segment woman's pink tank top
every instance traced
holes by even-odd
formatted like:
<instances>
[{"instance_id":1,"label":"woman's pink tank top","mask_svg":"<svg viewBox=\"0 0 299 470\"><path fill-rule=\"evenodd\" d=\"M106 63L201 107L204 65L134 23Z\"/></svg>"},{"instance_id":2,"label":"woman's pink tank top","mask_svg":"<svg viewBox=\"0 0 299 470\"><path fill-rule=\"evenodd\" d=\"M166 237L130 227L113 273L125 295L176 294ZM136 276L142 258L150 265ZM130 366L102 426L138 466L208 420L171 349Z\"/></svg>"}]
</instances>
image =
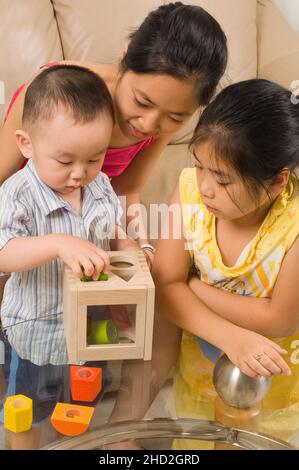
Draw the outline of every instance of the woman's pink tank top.
<instances>
[{"instance_id":1,"label":"woman's pink tank top","mask_svg":"<svg viewBox=\"0 0 299 470\"><path fill-rule=\"evenodd\" d=\"M122 174L132 161L137 155L140 151L148 147L156 138L151 136L146 139L131 146L123 148L109 148L106 153L104 163L101 171L107 174L108 178L113 178ZM14 93L10 103L5 117L4 122L9 114L12 107L15 101L22 90L26 84L22 84ZM45 66L50 67L59 64L59 62L53 62ZM27 158L22 165L21 169L27 164Z\"/></svg>"}]
</instances>

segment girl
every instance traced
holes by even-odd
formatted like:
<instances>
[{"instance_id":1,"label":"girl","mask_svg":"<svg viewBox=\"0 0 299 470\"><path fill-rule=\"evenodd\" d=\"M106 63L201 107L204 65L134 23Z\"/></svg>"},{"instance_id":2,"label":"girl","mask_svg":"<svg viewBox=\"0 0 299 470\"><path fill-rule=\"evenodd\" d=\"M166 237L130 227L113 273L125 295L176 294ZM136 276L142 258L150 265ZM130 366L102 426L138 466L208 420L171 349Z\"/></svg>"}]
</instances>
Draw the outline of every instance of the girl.
<instances>
[{"instance_id":1,"label":"girl","mask_svg":"<svg viewBox=\"0 0 299 470\"><path fill-rule=\"evenodd\" d=\"M139 202L139 192L162 151L174 136L186 123L198 107L207 104L214 93L217 85L225 70L227 62L227 49L226 38L219 24L202 8L177 2L161 6L149 14L138 30L131 35L130 42L120 65L73 62L72 63L90 68L105 81L113 98L116 114L116 121L102 170L111 178L113 186L117 194L127 196L127 206ZM20 127L26 85L19 90L0 135L0 183L19 169L23 159L15 143L14 131ZM144 246L150 256L153 250L150 246ZM147 240L139 239L141 246Z\"/></svg>"},{"instance_id":2,"label":"girl","mask_svg":"<svg viewBox=\"0 0 299 470\"><path fill-rule=\"evenodd\" d=\"M184 330L174 384L177 411L180 416L214 419L214 402L216 394L212 382L213 365L222 350L246 374L253 377L257 375L275 375L269 392L263 402L263 413L260 431L288 440L298 428L299 401L299 293L297 284L299 275L299 207L298 184L293 172L299 160L299 107L291 103L291 93L275 84L265 80L249 80L228 87L206 108L197 125L192 142L195 166L182 171L172 202L181 206L183 236L178 236L178 222L170 209L168 233L176 235L159 241L154 268L159 303L169 319ZM190 259L198 275L188 280ZM263 336L276 338L274 343ZM282 357L285 353L288 366Z\"/></svg>"}]
</instances>

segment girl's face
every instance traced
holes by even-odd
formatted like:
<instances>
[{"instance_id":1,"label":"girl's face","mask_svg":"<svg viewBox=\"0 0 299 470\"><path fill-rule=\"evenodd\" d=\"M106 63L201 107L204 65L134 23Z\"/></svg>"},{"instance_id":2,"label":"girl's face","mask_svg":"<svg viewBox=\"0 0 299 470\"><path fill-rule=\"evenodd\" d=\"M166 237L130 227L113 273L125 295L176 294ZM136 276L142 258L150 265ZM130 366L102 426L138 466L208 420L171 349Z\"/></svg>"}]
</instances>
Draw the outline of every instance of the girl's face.
<instances>
[{"instance_id":1,"label":"girl's face","mask_svg":"<svg viewBox=\"0 0 299 470\"><path fill-rule=\"evenodd\" d=\"M197 181L202 200L209 212L213 213L219 219L235 221L243 219L248 216L253 215L260 208L265 207L270 205L269 197L265 190L261 188L259 196L258 202L252 198L240 177L233 168L227 166L226 164L216 160L213 156L212 150L209 141L196 145L194 152L195 165L197 170Z\"/></svg>"},{"instance_id":2,"label":"girl's face","mask_svg":"<svg viewBox=\"0 0 299 470\"><path fill-rule=\"evenodd\" d=\"M116 113L119 126L124 135L125 135L133 141L139 141L151 136L157 136L171 134L175 133L180 130L189 119L198 107L194 91L194 82L179 80L168 75L148 74L139 74L129 71L121 76L115 91L115 101Z\"/></svg>"}]
</instances>

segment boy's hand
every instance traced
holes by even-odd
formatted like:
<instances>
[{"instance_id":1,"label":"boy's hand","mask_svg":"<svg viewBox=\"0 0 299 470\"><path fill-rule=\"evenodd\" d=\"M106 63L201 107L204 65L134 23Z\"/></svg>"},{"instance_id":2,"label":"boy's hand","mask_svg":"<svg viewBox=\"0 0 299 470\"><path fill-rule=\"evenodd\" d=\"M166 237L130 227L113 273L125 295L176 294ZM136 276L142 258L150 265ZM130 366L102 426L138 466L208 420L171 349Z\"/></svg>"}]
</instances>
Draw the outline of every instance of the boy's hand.
<instances>
[{"instance_id":1,"label":"boy's hand","mask_svg":"<svg viewBox=\"0 0 299 470\"><path fill-rule=\"evenodd\" d=\"M59 235L57 241L57 247L58 257L60 258L69 266L76 277L81 278L83 272L86 276L90 276L94 280L98 280L99 276L102 271L107 274L109 272L110 264L109 256L106 252L89 241L81 238L69 235Z\"/></svg>"},{"instance_id":2,"label":"boy's hand","mask_svg":"<svg viewBox=\"0 0 299 470\"><path fill-rule=\"evenodd\" d=\"M251 377L279 375L282 374L291 375L291 371L289 367L282 357L282 356L288 353L274 342L257 333L244 329L240 328L236 337L228 339L228 345L223 349L229 358L242 372Z\"/></svg>"}]
</instances>

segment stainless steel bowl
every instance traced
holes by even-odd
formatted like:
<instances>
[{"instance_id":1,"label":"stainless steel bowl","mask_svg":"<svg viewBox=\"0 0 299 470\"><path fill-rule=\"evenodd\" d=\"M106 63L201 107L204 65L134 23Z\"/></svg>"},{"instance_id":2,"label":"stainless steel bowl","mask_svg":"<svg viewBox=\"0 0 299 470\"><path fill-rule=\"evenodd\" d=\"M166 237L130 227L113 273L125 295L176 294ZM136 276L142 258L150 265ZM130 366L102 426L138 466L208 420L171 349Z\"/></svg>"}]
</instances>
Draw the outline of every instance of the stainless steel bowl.
<instances>
[{"instance_id":1,"label":"stainless steel bowl","mask_svg":"<svg viewBox=\"0 0 299 470\"><path fill-rule=\"evenodd\" d=\"M225 354L219 358L214 368L213 377L213 382L216 390L220 398L228 405L239 408L248 408L262 400L268 391L272 380L268 377L251 378L240 371L240 369L233 364Z\"/></svg>"}]
</instances>

